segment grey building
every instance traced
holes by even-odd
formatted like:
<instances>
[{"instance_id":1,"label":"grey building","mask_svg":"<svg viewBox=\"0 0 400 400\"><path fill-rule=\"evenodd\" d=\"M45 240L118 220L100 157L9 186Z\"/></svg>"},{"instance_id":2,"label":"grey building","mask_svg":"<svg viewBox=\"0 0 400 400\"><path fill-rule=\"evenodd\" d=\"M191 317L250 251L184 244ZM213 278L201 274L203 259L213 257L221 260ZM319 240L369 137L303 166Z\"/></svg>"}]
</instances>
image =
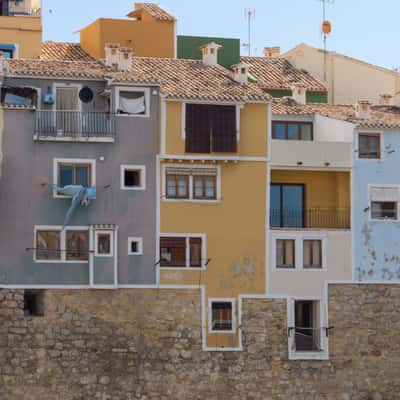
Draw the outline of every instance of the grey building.
<instances>
[{"instance_id":1,"label":"grey building","mask_svg":"<svg viewBox=\"0 0 400 400\"><path fill-rule=\"evenodd\" d=\"M105 64L87 57L65 60L3 60L1 81L2 173L0 184L0 285L91 287L104 288L120 285L156 285L157 237L157 139L159 112L159 89L157 84L139 79L129 80L127 72L131 55L126 49L115 49Z\"/></svg>"}]
</instances>

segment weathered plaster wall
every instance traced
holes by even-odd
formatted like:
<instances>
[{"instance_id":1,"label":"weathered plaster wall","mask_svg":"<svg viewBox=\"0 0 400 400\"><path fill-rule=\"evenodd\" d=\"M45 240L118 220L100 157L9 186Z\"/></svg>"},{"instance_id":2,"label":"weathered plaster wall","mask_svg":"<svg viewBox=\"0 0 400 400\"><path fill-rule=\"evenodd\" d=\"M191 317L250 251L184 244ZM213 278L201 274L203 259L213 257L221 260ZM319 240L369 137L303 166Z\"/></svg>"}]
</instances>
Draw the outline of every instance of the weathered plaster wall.
<instances>
[{"instance_id":1,"label":"weathered plaster wall","mask_svg":"<svg viewBox=\"0 0 400 400\"><path fill-rule=\"evenodd\" d=\"M83 399L118 400L144 399L151 400L181 399L278 400L392 400L397 399L400 388L398 355L400 348L400 338L397 333L400 327L400 287L396 285L336 285L330 287L329 309L331 326L330 347L331 359L327 361L287 361L286 300L245 300L243 306L244 352L202 352L200 333L200 299L198 291L144 290L94 291L48 291L45 295L45 317L23 318L21 291L0 290L0 398L10 400L79 400Z\"/></svg>"},{"instance_id":2,"label":"weathered plaster wall","mask_svg":"<svg viewBox=\"0 0 400 400\"><path fill-rule=\"evenodd\" d=\"M400 280L400 255L399 251L400 241L400 221L387 220L383 221L372 221L370 217L369 190L368 185L378 186L383 185L395 186L400 184L398 170L400 155L396 149L400 149L400 137L397 131L386 131L382 138L382 160L355 160L354 169L353 211L354 215L355 280Z\"/></svg>"}]
</instances>

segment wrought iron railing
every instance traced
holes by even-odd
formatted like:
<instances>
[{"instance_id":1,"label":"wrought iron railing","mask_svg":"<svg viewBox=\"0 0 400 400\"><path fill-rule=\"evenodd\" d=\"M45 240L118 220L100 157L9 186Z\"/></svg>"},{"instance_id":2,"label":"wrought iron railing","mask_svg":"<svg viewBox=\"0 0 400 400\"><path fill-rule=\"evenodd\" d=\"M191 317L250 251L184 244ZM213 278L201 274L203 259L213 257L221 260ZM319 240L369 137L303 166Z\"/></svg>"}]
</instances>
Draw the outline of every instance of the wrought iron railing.
<instances>
[{"instance_id":1,"label":"wrought iron railing","mask_svg":"<svg viewBox=\"0 0 400 400\"><path fill-rule=\"evenodd\" d=\"M345 208L316 208L280 209L270 208L270 226L273 228L315 228L350 229L350 210Z\"/></svg>"},{"instance_id":2,"label":"wrought iron railing","mask_svg":"<svg viewBox=\"0 0 400 400\"><path fill-rule=\"evenodd\" d=\"M67 111L59 111L37 110L36 115L35 134L40 138L54 137L55 138L107 138L114 138L116 133L116 120L114 114L103 112L89 112Z\"/></svg>"},{"instance_id":3,"label":"wrought iron railing","mask_svg":"<svg viewBox=\"0 0 400 400\"><path fill-rule=\"evenodd\" d=\"M19 2L12 3L14 2L10 2L9 5L8 15L11 16L29 16L40 17L41 13L41 9L37 8L27 7L22 4L17 3Z\"/></svg>"}]
</instances>

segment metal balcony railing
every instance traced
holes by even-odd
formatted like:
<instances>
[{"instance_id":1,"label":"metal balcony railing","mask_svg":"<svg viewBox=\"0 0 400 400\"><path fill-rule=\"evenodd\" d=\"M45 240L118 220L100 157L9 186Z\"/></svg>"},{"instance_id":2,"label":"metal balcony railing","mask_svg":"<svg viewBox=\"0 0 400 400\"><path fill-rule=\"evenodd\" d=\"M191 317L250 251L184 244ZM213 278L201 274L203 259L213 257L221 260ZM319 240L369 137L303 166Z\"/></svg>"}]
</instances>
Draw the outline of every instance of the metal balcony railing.
<instances>
[{"instance_id":1,"label":"metal balcony railing","mask_svg":"<svg viewBox=\"0 0 400 400\"><path fill-rule=\"evenodd\" d=\"M17 2L10 2L9 5L8 15L11 16L27 16L40 17L41 15L41 9L39 8L26 7L23 3L21 4Z\"/></svg>"},{"instance_id":2,"label":"metal balcony railing","mask_svg":"<svg viewBox=\"0 0 400 400\"><path fill-rule=\"evenodd\" d=\"M305 228L350 229L350 209L332 208L318 208L278 209L272 208L270 211L270 226L273 228Z\"/></svg>"},{"instance_id":3,"label":"metal balcony railing","mask_svg":"<svg viewBox=\"0 0 400 400\"><path fill-rule=\"evenodd\" d=\"M103 112L89 112L67 111L49 111L37 110L36 114L35 135L39 138L66 138L75 139L106 138L114 139L116 132L116 120L114 114Z\"/></svg>"}]
</instances>

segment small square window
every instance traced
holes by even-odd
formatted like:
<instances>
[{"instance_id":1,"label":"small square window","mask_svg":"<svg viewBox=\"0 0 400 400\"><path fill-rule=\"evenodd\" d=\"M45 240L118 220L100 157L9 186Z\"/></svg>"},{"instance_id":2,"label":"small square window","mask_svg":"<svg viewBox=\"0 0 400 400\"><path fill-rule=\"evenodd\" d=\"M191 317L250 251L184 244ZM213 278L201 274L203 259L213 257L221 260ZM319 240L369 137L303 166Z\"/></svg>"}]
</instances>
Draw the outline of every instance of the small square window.
<instances>
[{"instance_id":1,"label":"small square window","mask_svg":"<svg viewBox=\"0 0 400 400\"><path fill-rule=\"evenodd\" d=\"M359 158L368 159L379 159L381 151L380 150L380 134L364 133L359 133Z\"/></svg>"},{"instance_id":2,"label":"small square window","mask_svg":"<svg viewBox=\"0 0 400 400\"><path fill-rule=\"evenodd\" d=\"M121 165L121 190L145 190L145 166L125 165Z\"/></svg>"},{"instance_id":3,"label":"small square window","mask_svg":"<svg viewBox=\"0 0 400 400\"><path fill-rule=\"evenodd\" d=\"M38 230L36 233L36 243L35 256L36 260L61 260L61 236L60 231L56 230Z\"/></svg>"},{"instance_id":4,"label":"small square window","mask_svg":"<svg viewBox=\"0 0 400 400\"><path fill-rule=\"evenodd\" d=\"M29 291L28 290L24 292L24 316L44 316L44 291L37 291L39 290Z\"/></svg>"},{"instance_id":5,"label":"small square window","mask_svg":"<svg viewBox=\"0 0 400 400\"><path fill-rule=\"evenodd\" d=\"M131 237L129 238L128 239L128 255L142 255L143 253L143 238Z\"/></svg>"},{"instance_id":6,"label":"small square window","mask_svg":"<svg viewBox=\"0 0 400 400\"><path fill-rule=\"evenodd\" d=\"M232 332L234 329L234 323L233 319L234 315L234 310L233 301L226 301L223 300L219 301L211 301L211 324L210 328L211 332Z\"/></svg>"},{"instance_id":7,"label":"small square window","mask_svg":"<svg viewBox=\"0 0 400 400\"><path fill-rule=\"evenodd\" d=\"M296 265L295 262L295 240L291 239L276 239L276 268L283 269L294 269Z\"/></svg>"}]
</instances>

